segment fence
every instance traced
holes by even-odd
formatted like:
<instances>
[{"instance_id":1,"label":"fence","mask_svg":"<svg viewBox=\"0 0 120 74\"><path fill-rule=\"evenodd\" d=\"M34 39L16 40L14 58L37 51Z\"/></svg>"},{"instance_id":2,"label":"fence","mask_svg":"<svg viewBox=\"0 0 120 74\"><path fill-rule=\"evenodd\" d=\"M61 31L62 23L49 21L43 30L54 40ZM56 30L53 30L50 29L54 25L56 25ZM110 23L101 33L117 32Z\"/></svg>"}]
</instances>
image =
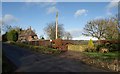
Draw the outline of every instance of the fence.
<instances>
[{"instance_id":1,"label":"fence","mask_svg":"<svg viewBox=\"0 0 120 74\"><path fill-rule=\"evenodd\" d=\"M28 44L38 46L49 46L51 44L50 41L51 40L40 40L36 41L29 41Z\"/></svg>"}]
</instances>

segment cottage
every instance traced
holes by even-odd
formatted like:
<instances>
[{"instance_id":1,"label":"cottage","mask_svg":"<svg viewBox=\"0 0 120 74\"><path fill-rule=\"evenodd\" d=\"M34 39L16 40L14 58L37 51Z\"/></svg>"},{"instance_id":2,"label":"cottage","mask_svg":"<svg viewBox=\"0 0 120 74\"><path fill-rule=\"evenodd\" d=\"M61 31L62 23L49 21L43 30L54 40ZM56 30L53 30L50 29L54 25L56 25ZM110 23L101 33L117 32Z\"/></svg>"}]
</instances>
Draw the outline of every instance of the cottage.
<instances>
[{"instance_id":1,"label":"cottage","mask_svg":"<svg viewBox=\"0 0 120 74\"><path fill-rule=\"evenodd\" d=\"M18 37L18 41L22 42L26 41L29 41L38 40L38 38L34 31L30 28L32 27L28 28L27 30L22 30L19 35Z\"/></svg>"}]
</instances>

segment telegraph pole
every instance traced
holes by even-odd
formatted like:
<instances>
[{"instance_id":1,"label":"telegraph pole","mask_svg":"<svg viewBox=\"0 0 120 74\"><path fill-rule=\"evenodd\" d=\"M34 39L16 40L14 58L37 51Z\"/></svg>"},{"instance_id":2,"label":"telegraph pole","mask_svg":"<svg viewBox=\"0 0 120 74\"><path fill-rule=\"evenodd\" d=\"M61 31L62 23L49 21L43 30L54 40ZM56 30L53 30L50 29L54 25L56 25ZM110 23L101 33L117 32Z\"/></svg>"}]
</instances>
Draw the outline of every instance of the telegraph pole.
<instances>
[{"instance_id":1,"label":"telegraph pole","mask_svg":"<svg viewBox=\"0 0 120 74\"><path fill-rule=\"evenodd\" d=\"M56 18L56 40L58 37L58 13L57 11Z\"/></svg>"}]
</instances>

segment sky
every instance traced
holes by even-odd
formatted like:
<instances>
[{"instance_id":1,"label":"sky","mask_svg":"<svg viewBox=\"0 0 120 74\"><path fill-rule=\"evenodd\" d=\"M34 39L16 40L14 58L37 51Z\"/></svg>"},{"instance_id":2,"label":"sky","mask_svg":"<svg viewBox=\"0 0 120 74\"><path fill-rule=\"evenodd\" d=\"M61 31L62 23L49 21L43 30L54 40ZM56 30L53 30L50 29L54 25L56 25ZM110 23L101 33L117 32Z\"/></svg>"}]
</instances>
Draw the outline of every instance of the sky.
<instances>
[{"instance_id":1,"label":"sky","mask_svg":"<svg viewBox=\"0 0 120 74\"><path fill-rule=\"evenodd\" d=\"M45 35L44 29L48 24L55 21L56 13L58 10L58 22L59 24L63 24L64 30L70 32L73 38L73 40L88 40L92 38L92 39L96 39L97 38L87 37L86 37L82 35L83 29L85 27L86 23L93 19L106 18L111 17L109 16L113 16L117 14L118 14L118 3L116 2L3 2L2 5L2 21L6 22L6 23L11 25L14 26L18 26L24 29L26 29L30 27L31 26L35 31L39 38L41 35L44 36L46 38L47 38L46 33Z\"/></svg>"}]
</instances>

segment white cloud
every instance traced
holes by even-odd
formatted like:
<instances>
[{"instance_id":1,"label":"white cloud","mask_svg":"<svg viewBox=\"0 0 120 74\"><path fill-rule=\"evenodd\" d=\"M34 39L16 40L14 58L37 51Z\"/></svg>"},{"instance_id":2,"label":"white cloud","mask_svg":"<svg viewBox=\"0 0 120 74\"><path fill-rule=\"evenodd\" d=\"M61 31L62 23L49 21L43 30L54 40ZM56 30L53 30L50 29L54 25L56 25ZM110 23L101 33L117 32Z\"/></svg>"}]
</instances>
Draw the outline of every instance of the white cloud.
<instances>
[{"instance_id":1,"label":"white cloud","mask_svg":"<svg viewBox=\"0 0 120 74\"><path fill-rule=\"evenodd\" d=\"M92 39L93 40L97 40L97 38L89 36L86 36L82 35L83 30L81 29L70 29L72 30L68 30L67 29L68 33L69 31L72 36L72 40L88 40Z\"/></svg>"},{"instance_id":2,"label":"white cloud","mask_svg":"<svg viewBox=\"0 0 120 74\"><path fill-rule=\"evenodd\" d=\"M76 17L83 15L87 15L88 10L84 9L79 9L81 10L77 10L74 15Z\"/></svg>"},{"instance_id":3,"label":"white cloud","mask_svg":"<svg viewBox=\"0 0 120 74\"><path fill-rule=\"evenodd\" d=\"M56 13L58 11L60 11L54 6L52 7L47 8L47 14Z\"/></svg>"},{"instance_id":4,"label":"white cloud","mask_svg":"<svg viewBox=\"0 0 120 74\"><path fill-rule=\"evenodd\" d=\"M5 15L4 16L1 20L1 22L3 22L5 24L10 24L17 21L18 19L13 16L14 15L7 14Z\"/></svg>"},{"instance_id":5,"label":"white cloud","mask_svg":"<svg viewBox=\"0 0 120 74\"><path fill-rule=\"evenodd\" d=\"M112 1L108 4L107 8L110 9L116 7L118 7L118 3L120 0L110 0Z\"/></svg>"},{"instance_id":6,"label":"white cloud","mask_svg":"<svg viewBox=\"0 0 120 74\"><path fill-rule=\"evenodd\" d=\"M42 2L51 1L64 2L109 2L111 0L2 0L5 2L22 2L27 1L38 2Z\"/></svg>"},{"instance_id":7,"label":"white cloud","mask_svg":"<svg viewBox=\"0 0 120 74\"><path fill-rule=\"evenodd\" d=\"M2 24L2 19L0 19L0 27Z\"/></svg>"},{"instance_id":8,"label":"white cloud","mask_svg":"<svg viewBox=\"0 0 120 74\"><path fill-rule=\"evenodd\" d=\"M101 19L105 17L102 16L98 16L93 19Z\"/></svg>"},{"instance_id":9,"label":"white cloud","mask_svg":"<svg viewBox=\"0 0 120 74\"><path fill-rule=\"evenodd\" d=\"M57 4L56 2L26 2L26 6L28 7L33 6L35 5L36 7L36 5L40 7L42 7L53 6Z\"/></svg>"},{"instance_id":10,"label":"white cloud","mask_svg":"<svg viewBox=\"0 0 120 74\"><path fill-rule=\"evenodd\" d=\"M42 8L43 7L48 6L52 6L56 5L56 2L43 2L45 3L41 3Z\"/></svg>"},{"instance_id":11,"label":"white cloud","mask_svg":"<svg viewBox=\"0 0 120 74\"><path fill-rule=\"evenodd\" d=\"M107 15L112 16L113 15L111 11L109 9L107 12Z\"/></svg>"},{"instance_id":12,"label":"white cloud","mask_svg":"<svg viewBox=\"0 0 120 74\"><path fill-rule=\"evenodd\" d=\"M26 2L56 2L56 0L23 0Z\"/></svg>"},{"instance_id":13,"label":"white cloud","mask_svg":"<svg viewBox=\"0 0 120 74\"><path fill-rule=\"evenodd\" d=\"M72 36L73 37L77 37L81 35L82 31L81 29L70 29L72 30L68 30L68 33L69 31Z\"/></svg>"},{"instance_id":14,"label":"white cloud","mask_svg":"<svg viewBox=\"0 0 120 74\"><path fill-rule=\"evenodd\" d=\"M107 5L106 9L107 7L107 15L112 15L111 9L112 10L113 8L117 8L118 7L118 3L120 0L111 0L111 2Z\"/></svg>"},{"instance_id":15,"label":"white cloud","mask_svg":"<svg viewBox=\"0 0 120 74\"><path fill-rule=\"evenodd\" d=\"M34 6L36 7L45 8L43 9L47 10L47 14L55 12L57 10L59 10L55 7L57 3L57 2L50 1L46 2L35 2L27 1L26 3L25 1L26 7L25 9L24 7L22 8L26 10L26 8L30 8Z\"/></svg>"},{"instance_id":16,"label":"white cloud","mask_svg":"<svg viewBox=\"0 0 120 74\"><path fill-rule=\"evenodd\" d=\"M98 40L98 39L93 37L87 36L80 35L82 36L72 38L72 40L90 40L90 39L94 40Z\"/></svg>"}]
</instances>

